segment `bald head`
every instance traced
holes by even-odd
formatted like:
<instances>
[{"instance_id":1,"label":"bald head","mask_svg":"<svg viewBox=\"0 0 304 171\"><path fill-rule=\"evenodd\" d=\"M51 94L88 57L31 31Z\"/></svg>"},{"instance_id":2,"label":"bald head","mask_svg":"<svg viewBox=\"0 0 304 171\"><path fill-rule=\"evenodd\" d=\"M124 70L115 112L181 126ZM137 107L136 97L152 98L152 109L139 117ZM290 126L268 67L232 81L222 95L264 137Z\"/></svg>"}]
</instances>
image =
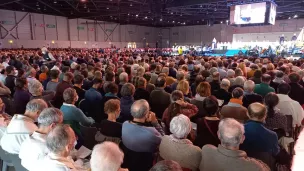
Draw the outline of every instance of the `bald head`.
<instances>
[{"instance_id":1,"label":"bald head","mask_svg":"<svg viewBox=\"0 0 304 171\"><path fill-rule=\"evenodd\" d=\"M259 103L252 103L250 106L249 104L248 111L250 119L260 121L264 121L264 120L266 117L267 110L265 106L263 104Z\"/></svg>"},{"instance_id":2,"label":"bald head","mask_svg":"<svg viewBox=\"0 0 304 171\"><path fill-rule=\"evenodd\" d=\"M240 144L244 141L244 126L234 119L230 118L222 119L219 125L218 136L223 146L229 148L238 148Z\"/></svg>"},{"instance_id":3,"label":"bald head","mask_svg":"<svg viewBox=\"0 0 304 171\"><path fill-rule=\"evenodd\" d=\"M131 114L134 118L141 119L146 117L146 116L149 112L149 105L147 101L142 99L143 100L139 100L135 101L131 107Z\"/></svg>"}]
</instances>

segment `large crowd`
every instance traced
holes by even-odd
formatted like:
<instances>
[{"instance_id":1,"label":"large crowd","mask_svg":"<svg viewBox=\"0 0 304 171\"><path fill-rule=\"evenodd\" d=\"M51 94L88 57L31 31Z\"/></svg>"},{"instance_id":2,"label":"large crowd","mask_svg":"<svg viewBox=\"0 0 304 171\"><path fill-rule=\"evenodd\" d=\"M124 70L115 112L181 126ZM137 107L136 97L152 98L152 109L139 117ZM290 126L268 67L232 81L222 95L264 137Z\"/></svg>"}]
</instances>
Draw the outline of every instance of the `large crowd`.
<instances>
[{"instance_id":1,"label":"large crowd","mask_svg":"<svg viewBox=\"0 0 304 171\"><path fill-rule=\"evenodd\" d=\"M126 49L103 50L99 49L50 49L54 61L46 61L45 54L39 49L1 49L0 54L0 145L0 158L4 160L2 156L7 155L17 171L25 170L34 171L65 171L70 170L113 171L233 171L283 171L287 170L300 171L304 168L304 131L301 133L304 114L304 59L292 60L281 58L263 58L239 56L229 58L221 57L206 57L186 55L172 56L158 56L156 52L136 52ZM91 155L83 157L75 154L84 147L92 150Z\"/></svg>"}]
</instances>

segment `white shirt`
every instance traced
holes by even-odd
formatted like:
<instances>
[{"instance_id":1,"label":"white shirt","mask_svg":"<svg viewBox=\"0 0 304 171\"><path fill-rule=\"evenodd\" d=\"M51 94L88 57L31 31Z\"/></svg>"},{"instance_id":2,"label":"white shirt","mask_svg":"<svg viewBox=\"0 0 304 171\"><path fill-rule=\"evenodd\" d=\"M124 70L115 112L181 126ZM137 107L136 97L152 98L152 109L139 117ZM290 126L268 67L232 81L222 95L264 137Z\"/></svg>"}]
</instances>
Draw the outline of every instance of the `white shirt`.
<instances>
[{"instance_id":1,"label":"white shirt","mask_svg":"<svg viewBox=\"0 0 304 171\"><path fill-rule=\"evenodd\" d=\"M300 104L296 101L291 99L288 95L281 94L277 94L279 98L279 103L277 106L278 109L280 109L280 112L285 115L292 115L293 119L293 127L297 126L296 125L300 126L302 121L304 117L304 113L303 109Z\"/></svg>"},{"instance_id":2,"label":"white shirt","mask_svg":"<svg viewBox=\"0 0 304 171\"><path fill-rule=\"evenodd\" d=\"M22 143L19 153L19 158L21 159L21 163L23 167L24 167L28 170L32 170L34 169L33 167L36 163L37 162L42 159L48 154L48 150L46 146L46 134L42 134L37 132L34 132L31 136Z\"/></svg>"},{"instance_id":3,"label":"white shirt","mask_svg":"<svg viewBox=\"0 0 304 171\"><path fill-rule=\"evenodd\" d=\"M23 143L25 139L29 138L30 133L31 134L38 129L33 120L27 116L15 114L7 127L6 131L1 140L1 145L3 149L4 150L10 153L14 154L18 154L22 143Z\"/></svg>"},{"instance_id":4,"label":"white shirt","mask_svg":"<svg viewBox=\"0 0 304 171\"><path fill-rule=\"evenodd\" d=\"M67 157L67 158L56 155L52 153L49 153L46 157L40 160L32 167L35 167L31 170L29 171L78 171L78 169L76 169L74 162L71 158Z\"/></svg>"},{"instance_id":5,"label":"white shirt","mask_svg":"<svg viewBox=\"0 0 304 171\"><path fill-rule=\"evenodd\" d=\"M6 62L3 62L2 64L4 67L4 69L10 65Z\"/></svg>"},{"instance_id":6,"label":"white shirt","mask_svg":"<svg viewBox=\"0 0 304 171\"><path fill-rule=\"evenodd\" d=\"M4 84L5 84L5 80L7 76L2 74L0 74L0 81Z\"/></svg>"}]
</instances>

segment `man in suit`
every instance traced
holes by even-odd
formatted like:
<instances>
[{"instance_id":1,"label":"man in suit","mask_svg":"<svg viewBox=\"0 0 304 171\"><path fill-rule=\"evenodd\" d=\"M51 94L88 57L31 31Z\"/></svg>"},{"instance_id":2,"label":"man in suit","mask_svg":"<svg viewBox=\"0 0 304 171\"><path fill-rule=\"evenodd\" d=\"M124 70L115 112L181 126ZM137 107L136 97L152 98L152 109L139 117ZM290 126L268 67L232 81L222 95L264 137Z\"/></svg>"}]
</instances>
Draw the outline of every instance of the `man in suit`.
<instances>
[{"instance_id":1,"label":"man in suit","mask_svg":"<svg viewBox=\"0 0 304 171\"><path fill-rule=\"evenodd\" d=\"M149 103L151 107L152 112L154 112L158 118L162 118L163 113L165 110L170 104L170 94L165 91L164 89L166 86L166 79L164 76L160 76L156 81L156 89L151 92L149 100Z\"/></svg>"}]
</instances>

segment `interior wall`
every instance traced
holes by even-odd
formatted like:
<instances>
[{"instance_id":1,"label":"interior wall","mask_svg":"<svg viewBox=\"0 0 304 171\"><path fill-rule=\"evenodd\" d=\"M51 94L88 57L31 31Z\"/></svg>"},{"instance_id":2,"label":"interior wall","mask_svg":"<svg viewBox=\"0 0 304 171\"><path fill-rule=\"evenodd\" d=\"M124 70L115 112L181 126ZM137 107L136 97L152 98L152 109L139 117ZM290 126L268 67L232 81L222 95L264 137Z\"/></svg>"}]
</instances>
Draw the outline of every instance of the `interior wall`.
<instances>
[{"instance_id":1,"label":"interior wall","mask_svg":"<svg viewBox=\"0 0 304 171\"><path fill-rule=\"evenodd\" d=\"M147 45L150 47L155 47L157 39L157 32L158 28L132 25L121 25L116 23L112 23L83 19L69 19L65 17L15 11L4 10L0 10L0 23L3 27L0 27L0 47L5 48L17 48L22 46L26 48L35 48L40 47L43 45L54 47L65 47L80 48L84 47L88 48L109 47L113 44L117 47L124 47L128 45L128 43L136 44L137 47L144 47Z\"/></svg>"}]
</instances>

